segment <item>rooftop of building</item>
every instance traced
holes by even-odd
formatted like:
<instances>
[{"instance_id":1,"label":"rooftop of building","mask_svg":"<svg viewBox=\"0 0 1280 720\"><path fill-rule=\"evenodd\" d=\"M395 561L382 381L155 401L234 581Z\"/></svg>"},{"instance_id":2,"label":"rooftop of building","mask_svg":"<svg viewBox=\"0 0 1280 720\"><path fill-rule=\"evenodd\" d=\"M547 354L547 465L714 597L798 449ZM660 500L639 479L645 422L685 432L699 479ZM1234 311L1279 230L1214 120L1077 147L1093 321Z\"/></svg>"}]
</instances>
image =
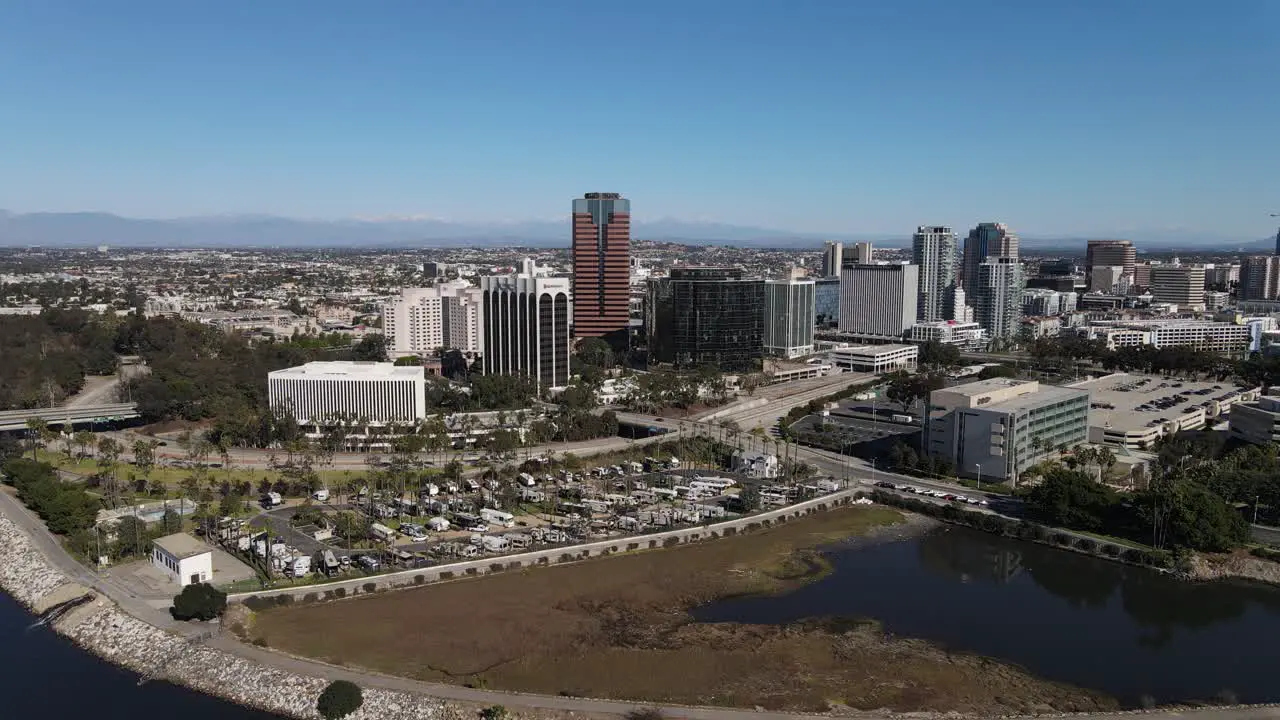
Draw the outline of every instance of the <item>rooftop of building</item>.
<instances>
[{"instance_id":1,"label":"rooftop of building","mask_svg":"<svg viewBox=\"0 0 1280 720\"><path fill-rule=\"evenodd\" d=\"M1009 378L993 378L946 388L935 392L930 402L946 407L966 407L972 409L994 410L1013 412L1039 407L1059 401L1087 396L1087 391L1080 388L1043 385L1036 381L1021 380ZM965 401L947 403L948 395L951 399Z\"/></svg>"},{"instance_id":2,"label":"rooftop of building","mask_svg":"<svg viewBox=\"0 0 1280 720\"><path fill-rule=\"evenodd\" d=\"M832 352L862 356L873 357L878 355L894 353L909 350L918 350L918 346L910 344L885 344L881 345L858 345L833 348Z\"/></svg>"},{"instance_id":3,"label":"rooftop of building","mask_svg":"<svg viewBox=\"0 0 1280 720\"><path fill-rule=\"evenodd\" d=\"M322 377L347 377L361 379L419 379L424 377L422 367L398 366L389 362L359 361L315 361L302 365L275 371L268 374L273 377L305 377L309 378Z\"/></svg>"},{"instance_id":4,"label":"rooftop of building","mask_svg":"<svg viewBox=\"0 0 1280 720\"><path fill-rule=\"evenodd\" d=\"M1088 390L1091 396L1090 424L1097 426L1106 425L1113 429L1127 432L1147 429L1202 409L1208 409L1217 401L1227 400L1240 394L1241 390L1231 382L1201 382L1151 375L1119 373L1075 384L1071 387Z\"/></svg>"},{"instance_id":5,"label":"rooftop of building","mask_svg":"<svg viewBox=\"0 0 1280 720\"><path fill-rule=\"evenodd\" d=\"M154 544L175 558L180 560L194 557L207 552L211 552L212 548L208 545L187 533L178 533L154 539Z\"/></svg>"}]
</instances>

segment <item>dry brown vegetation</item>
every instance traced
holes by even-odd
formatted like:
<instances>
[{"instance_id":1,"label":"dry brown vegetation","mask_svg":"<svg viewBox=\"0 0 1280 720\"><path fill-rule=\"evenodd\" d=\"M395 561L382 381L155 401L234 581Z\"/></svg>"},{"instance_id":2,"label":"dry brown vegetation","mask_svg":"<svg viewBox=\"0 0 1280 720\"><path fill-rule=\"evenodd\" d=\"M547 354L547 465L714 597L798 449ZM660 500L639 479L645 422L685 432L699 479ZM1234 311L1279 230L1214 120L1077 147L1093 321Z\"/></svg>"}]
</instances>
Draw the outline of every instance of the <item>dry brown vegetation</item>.
<instances>
[{"instance_id":1,"label":"dry brown vegetation","mask_svg":"<svg viewBox=\"0 0 1280 720\"><path fill-rule=\"evenodd\" d=\"M827 566L813 548L903 519L891 509L859 507L820 513L770 529L705 543L601 559L573 565L525 570L348 601L273 609L258 615L252 625L253 640L293 653L415 678L548 694L558 693L667 703L760 706L772 709L824 710L833 705L867 709L962 711L989 714L1050 710L1087 710L1113 707L1113 701L1098 694L1040 680L1018 669L977 657L947 653L925 642L887 638L873 623L820 620L786 626L696 623L687 611L701 604L736 594L785 591L822 573Z\"/></svg>"}]
</instances>

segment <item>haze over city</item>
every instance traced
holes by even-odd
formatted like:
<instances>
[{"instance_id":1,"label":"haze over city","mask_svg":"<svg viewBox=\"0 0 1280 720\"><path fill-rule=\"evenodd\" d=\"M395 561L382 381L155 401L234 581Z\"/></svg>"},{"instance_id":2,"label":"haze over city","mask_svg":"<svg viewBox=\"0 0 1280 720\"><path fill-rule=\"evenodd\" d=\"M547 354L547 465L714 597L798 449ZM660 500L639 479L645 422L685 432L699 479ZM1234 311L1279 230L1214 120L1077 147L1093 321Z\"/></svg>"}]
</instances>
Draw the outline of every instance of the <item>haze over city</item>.
<instances>
[{"instance_id":1,"label":"haze over city","mask_svg":"<svg viewBox=\"0 0 1280 720\"><path fill-rule=\"evenodd\" d=\"M0 206L13 213L95 211L136 218L266 215L308 220L442 221L460 237L477 236L476 227L506 226L514 236L564 222L566 198L596 187L617 188L635 200L637 225L668 223L690 239L901 237L920 223L942 222L961 228L994 218L1017 228L1025 238L1125 237L1154 246L1258 241L1271 235L1278 185L1273 172L1279 153L1271 126L1280 102L1269 89L1278 70L1270 36L1280 17L1275 3L944 2L751 4L707 2L583 5L579 3L390 3L367 7L331 2L227 2L205 7L152 1L116 6L55 1L0 7L0 158ZM386 236L370 229L366 243Z\"/></svg>"}]
</instances>

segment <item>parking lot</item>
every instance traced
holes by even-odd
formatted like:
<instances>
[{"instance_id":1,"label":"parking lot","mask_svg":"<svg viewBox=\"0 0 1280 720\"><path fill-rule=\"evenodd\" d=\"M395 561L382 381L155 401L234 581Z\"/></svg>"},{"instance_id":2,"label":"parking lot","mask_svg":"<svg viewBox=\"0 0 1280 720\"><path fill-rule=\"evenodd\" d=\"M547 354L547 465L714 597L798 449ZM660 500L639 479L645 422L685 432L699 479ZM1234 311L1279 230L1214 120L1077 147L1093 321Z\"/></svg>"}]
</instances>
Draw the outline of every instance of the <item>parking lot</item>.
<instances>
[{"instance_id":1,"label":"parking lot","mask_svg":"<svg viewBox=\"0 0 1280 720\"><path fill-rule=\"evenodd\" d=\"M326 498L286 507L269 507L280 498L264 498L265 509L249 521L225 521L220 536L224 543L260 566L284 577L301 577L325 570L328 574L369 573L429 565L456 560L565 545L713 522L743 513L740 495L748 487L762 510L838 490L842 485L831 478L789 483L774 477L752 477L737 471L681 468L677 459L645 461L572 472L563 469L521 473L514 479L424 485L421 489L398 493L365 489L349 498ZM339 513L349 513L366 531L347 539L335 525ZM337 565L325 567L331 557Z\"/></svg>"}]
</instances>

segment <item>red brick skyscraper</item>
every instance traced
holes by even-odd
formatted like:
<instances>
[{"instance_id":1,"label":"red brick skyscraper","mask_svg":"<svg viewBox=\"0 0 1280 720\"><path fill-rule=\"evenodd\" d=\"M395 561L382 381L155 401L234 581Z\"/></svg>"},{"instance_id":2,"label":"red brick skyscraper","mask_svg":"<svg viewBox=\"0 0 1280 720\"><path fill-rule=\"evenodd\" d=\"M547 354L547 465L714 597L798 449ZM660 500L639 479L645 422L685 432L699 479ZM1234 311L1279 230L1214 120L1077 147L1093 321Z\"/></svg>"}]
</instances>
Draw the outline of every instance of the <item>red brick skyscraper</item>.
<instances>
[{"instance_id":1,"label":"red brick skyscraper","mask_svg":"<svg viewBox=\"0 0 1280 720\"><path fill-rule=\"evenodd\" d=\"M572 280L573 300L573 325L575 337L604 337L619 345L624 344L629 323L630 269L630 202L616 193L588 193L573 202Z\"/></svg>"}]
</instances>

